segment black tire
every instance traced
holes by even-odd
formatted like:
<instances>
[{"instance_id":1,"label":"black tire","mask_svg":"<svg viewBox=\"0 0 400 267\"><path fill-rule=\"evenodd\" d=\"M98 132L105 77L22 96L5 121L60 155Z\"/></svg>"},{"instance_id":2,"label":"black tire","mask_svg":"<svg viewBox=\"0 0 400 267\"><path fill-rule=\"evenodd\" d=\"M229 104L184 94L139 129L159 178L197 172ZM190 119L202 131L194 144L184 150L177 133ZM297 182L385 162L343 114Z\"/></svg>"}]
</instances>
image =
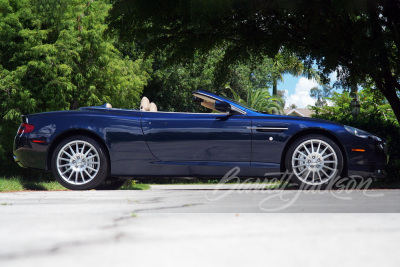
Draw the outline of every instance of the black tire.
<instances>
[{"instance_id":1,"label":"black tire","mask_svg":"<svg viewBox=\"0 0 400 267\"><path fill-rule=\"evenodd\" d=\"M52 155L51 161L52 173L59 183L65 187L72 190L88 190L93 189L100 185L107 177L109 173L109 163L105 148L95 140L85 135L74 135L62 140L55 149Z\"/></svg>"},{"instance_id":2,"label":"black tire","mask_svg":"<svg viewBox=\"0 0 400 267\"><path fill-rule=\"evenodd\" d=\"M333 140L325 136L316 134L312 134L299 138L290 146L286 155L285 162L286 170L290 178L290 182L297 184L302 189L329 189L334 187L343 170L343 156L339 147Z\"/></svg>"},{"instance_id":3,"label":"black tire","mask_svg":"<svg viewBox=\"0 0 400 267\"><path fill-rule=\"evenodd\" d=\"M121 179L110 177L109 177L98 186L94 189L99 190L116 190L122 187L126 182L126 180L125 179Z\"/></svg>"}]
</instances>

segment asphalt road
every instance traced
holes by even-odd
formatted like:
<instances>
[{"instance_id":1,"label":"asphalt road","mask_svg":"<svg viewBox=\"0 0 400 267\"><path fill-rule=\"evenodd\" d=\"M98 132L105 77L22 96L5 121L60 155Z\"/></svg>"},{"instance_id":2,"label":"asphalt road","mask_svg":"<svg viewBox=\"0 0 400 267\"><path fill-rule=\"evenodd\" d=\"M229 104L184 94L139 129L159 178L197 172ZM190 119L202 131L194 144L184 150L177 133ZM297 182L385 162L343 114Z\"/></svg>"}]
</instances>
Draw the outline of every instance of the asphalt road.
<instances>
[{"instance_id":1,"label":"asphalt road","mask_svg":"<svg viewBox=\"0 0 400 267\"><path fill-rule=\"evenodd\" d=\"M400 190L341 191L319 192L307 191L242 190L229 190L230 186L214 191L215 186L154 186L152 190L140 191L25 192L0 194L0 266L161 266L253 266L276 264L283 266L353 266L399 266L400 262Z\"/></svg>"}]
</instances>

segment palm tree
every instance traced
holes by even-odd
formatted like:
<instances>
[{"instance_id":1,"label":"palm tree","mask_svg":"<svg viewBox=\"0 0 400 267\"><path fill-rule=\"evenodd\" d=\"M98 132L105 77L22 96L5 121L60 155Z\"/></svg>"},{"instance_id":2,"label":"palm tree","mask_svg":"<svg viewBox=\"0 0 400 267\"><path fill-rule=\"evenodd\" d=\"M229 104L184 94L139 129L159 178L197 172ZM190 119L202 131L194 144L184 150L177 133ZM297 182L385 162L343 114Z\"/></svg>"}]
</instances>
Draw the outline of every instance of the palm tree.
<instances>
[{"instance_id":1,"label":"palm tree","mask_svg":"<svg viewBox=\"0 0 400 267\"><path fill-rule=\"evenodd\" d=\"M273 91L272 96L278 96L278 91L277 87L278 81L283 81L283 74L291 74L296 77L301 76L306 76L307 78L311 78L315 79L320 84L320 77L317 71L312 68L306 67L302 61L297 57L293 54L285 51L281 51L283 52L278 53L273 60L273 71L272 75L273 83Z\"/></svg>"},{"instance_id":2,"label":"palm tree","mask_svg":"<svg viewBox=\"0 0 400 267\"><path fill-rule=\"evenodd\" d=\"M283 114L283 102L281 98L275 96L273 97L269 94L268 90L264 89L255 89L249 85L247 88L246 100L242 99L235 91L229 88L233 95L235 100L240 103L247 105L249 107L261 112L265 112L271 114Z\"/></svg>"}]
</instances>

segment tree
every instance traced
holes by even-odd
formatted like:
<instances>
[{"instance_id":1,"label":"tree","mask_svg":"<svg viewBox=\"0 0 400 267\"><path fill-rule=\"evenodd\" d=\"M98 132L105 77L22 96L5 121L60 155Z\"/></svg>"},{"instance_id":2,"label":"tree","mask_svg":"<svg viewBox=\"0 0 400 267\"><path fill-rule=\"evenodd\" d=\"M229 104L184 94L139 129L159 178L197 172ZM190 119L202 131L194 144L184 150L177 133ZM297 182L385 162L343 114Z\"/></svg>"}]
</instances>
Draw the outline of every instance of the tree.
<instances>
[{"instance_id":1,"label":"tree","mask_svg":"<svg viewBox=\"0 0 400 267\"><path fill-rule=\"evenodd\" d=\"M82 106L99 105L109 102L118 107L125 108L138 107L142 90L148 79L150 70L148 61L138 58L123 57L114 45L115 37L103 34L107 28L105 19L111 6L106 1L60 0L0 0L0 118L1 122L0 135L0 158L6 153L6 158L11 158L12 141L20 121L20 115L45 111L75 109Z\"/></svg>"},{"instance_id":2,"label":"tree","mask_svg":"<svg viewBox=\"0 0 400 267\"><path fill-rule=\"evenodd\" d=\"M332 94L332 87L326 85L322 87L322 89L318 87L315 87L311 88L310 92L310 96L315 99L316 99L315 106L318 107L322 107L327 105L327 98L329 98Z\"/></svg>"},{"instance_id":3,"label":"tree","mask_svg":"<svg viewBox=\"0 0 400 267\"><path fill-rule=\"evenodd\" d=\"M259 111L268 113L283 114L284 101L275 94L272 98L268 91L273 84L274 78L274 72L276 69L274 65L274 60L267 57L260 59L254 59L251 57L243 63L235 64L229 68L229 79L225 87L230 90L224 93L227 94L232 93L233 98L237 101Z\"/></svg>"},{"instance_id":4,"label":"tree","mask_svg":"<svg viewBox=\"0 0 400 267\"><path fill-rule=\"evenodd\" d=\"M247 99L248 92L248 88L267 91L272 87L273 60L266 57L257 60L249 59L244 62L233 64L226 66L226 75L223 77L217 75L217 70L220 62L225 52L223 48L217 48L204 55L198 53L194 54L192 61L173 64L168 63L166 55L160 53L153 55L152 73L148 84L145 88L143 93L152 101L156 103L160 110L194 112L206 111L206 109L199 105L194 105L192 98L192 92L199 89L207 90L212 92L224 94L232 98L235 94L242 99ZM279 103L284 102L275 96ZM279 113L279 108L274 110Z\"/></svg>"},{"instance_id":5,"label":"tree","mask_svg":"<svg viewBox=\"0 0 400 267\"><path fill-rule=\"evenodd\" d=\"M236 101L258 111L263 112L270 114L283 114L283 107L281 99L277 97L272 97L267 90L253 88L249 86L247 89L247 94L245 99L243 99L233 90L231 90Z\"/></svg>"},{"instance_id":6,"label":"tree","mask_svg":"<svg viewBox=\"0 0 400 267\"><path fill-rule=\"evenodd\" d=\"M226 52L224 56L224 62L247 59L249 55L261 55L273 58L282 48L294 53L308 65L317 64L323 73L322 83L326 85L326 75L336 69L339 74L339 79L350 84L352 80L358 83L370 77L389 102L398 120L400 120L400 101L399 97L400 85L400 36L398 32L400 21L400 2L396 0L350 0L346 1L330 0L325 1L315 0L250 1L238 0L227 1L179 0L148 1L132 0L115 0L110 18L111 28L119 32L122 40L139 40L145 44L148 51L163 49L171 58L190 59L195 52L206 52L217 46L226 45Z\"/></svg>"},{"instance_id":7,"label":"tree","mask_svg":"<svg viewBox=\"0 0 400 267\"><path fill-rule=\"evenodd\" d=\"M328 106L318 107L311 107L314 112L313 117L324 119L352 126L372 133L386 140L387 146L388 164L385 171L388 173L387 180L396 181L400 178L400 140L398 137L400 134L400 126L388 102L380 91L376 89L372 83L367 84L356 94L360 104L360 114L356 117L352 116L352 107L350 103L354 96L350 91L344 91L343 93L333 92L332 96L327 98L332 104Z\"/></svg>"},{"instance_id":8,"label":"tree","mask_svg":"<svg viewBox=\"0 0 400 267\"><path fill-rule=\"evenodd\" d=\"M152 66L153 72L142 94L146 96L152 101L157 104L159 110L181 112L198 112L207 110L204 107L194 104L193 99L192 92L201 89L214 92L218 89L214 84L215 81L214 72L221 53L219 50L213 50L206 56L195 55L192 62L172 64L168 63L164 54L154 55Z\"/></svg>"},{"instance_id":9,"label":"tree","mask_svg":"<svg viewBox=\"0 0 400 267\"><path fill-rule=\"evenodd\" d=\"M333 104L329 106L325 105L317 105L317 103L311 108L315 111L316 117L336 121L347 123L359 120L361 121L376 118L378 118L389 123L398 124L395 116L388 102L379 90L370 85L357 92L357 98L359 99L360 107L360 118L353 118L352 113L351 101L354 97L352 92L345 91L342 93L335 92L321 95L320 100L323 104L329 101ZM318 89L319 93L323 94L323 90Z\"/></svg>"},{"instance_id":10,"label":"tree","mask_svg":"<svg viewBox=\"0 0 400 267\"><path fill-rule=\"evenodd\" d=\"M277 93L277 97L280 98L282 103L282 107L285 107L286 105L286 91L284 90L278 90Z\"/></svg>"},{"instance_id":11,"label":"tree","mask_svg":"<svg viewBox=\"0 0 400 267\"><path fill-rule=\"evenodd\" d=\"M283 81L283 74L290 74L297 77L300 76L305 76L309 79L313 79L320 83L320 78L319 73L309 66L305 66L301 60L294 54L287 51L282 51L276 55L273 61L273 72L272 76L273 80L273 90L272 94L277 97L278 93L278 88L277 90L278 81Z\"/></svg>"}]
</instances>

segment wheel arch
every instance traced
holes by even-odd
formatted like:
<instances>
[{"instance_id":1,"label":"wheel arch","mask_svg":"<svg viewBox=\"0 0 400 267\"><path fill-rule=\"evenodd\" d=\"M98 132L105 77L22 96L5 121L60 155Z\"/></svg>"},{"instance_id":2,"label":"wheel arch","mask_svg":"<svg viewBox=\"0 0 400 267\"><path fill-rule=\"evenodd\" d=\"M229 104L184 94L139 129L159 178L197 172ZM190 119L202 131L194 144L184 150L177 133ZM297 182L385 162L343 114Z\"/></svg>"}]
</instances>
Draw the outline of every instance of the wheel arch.
<instances>
[{"instance_id":1,"label":"wheel arch","mask_svg":"<svg viewBox=\"0 0 400 267\"><path fill-rule=\"evenodd\" d=\"M97 141L103 148L107 157L109 162L111 163L110 159L110 155L108 147L103 139L96 133L92 131L85 129L70 129L59 134L54 138L47 152L46 159L46 164L47 170L51 170L51 161L54 151L59 143L66 138L76 135L83 135L91 138Z\"/></svg>"},{"instance_id":2,"label":"wheel arch","mask_svg":"<svg viewBox=\"0 0 400 267\"><path fill-rule=\"evenodd\" d=\"M343 158L343 170L341 175L344 177L347 176L347 170L348 172L347 163L347 155L344 146L338 137L333 133L327 130L319 128L309 128L298 132L289 139L284 148L283 151L281 158L281 171L282 173L286 171L285 161L287 153L290 147L295 141L304 136L312 134L317 134L322 135L330 139L337 144L342 154Z\"/></svg>"}]
</instances>

